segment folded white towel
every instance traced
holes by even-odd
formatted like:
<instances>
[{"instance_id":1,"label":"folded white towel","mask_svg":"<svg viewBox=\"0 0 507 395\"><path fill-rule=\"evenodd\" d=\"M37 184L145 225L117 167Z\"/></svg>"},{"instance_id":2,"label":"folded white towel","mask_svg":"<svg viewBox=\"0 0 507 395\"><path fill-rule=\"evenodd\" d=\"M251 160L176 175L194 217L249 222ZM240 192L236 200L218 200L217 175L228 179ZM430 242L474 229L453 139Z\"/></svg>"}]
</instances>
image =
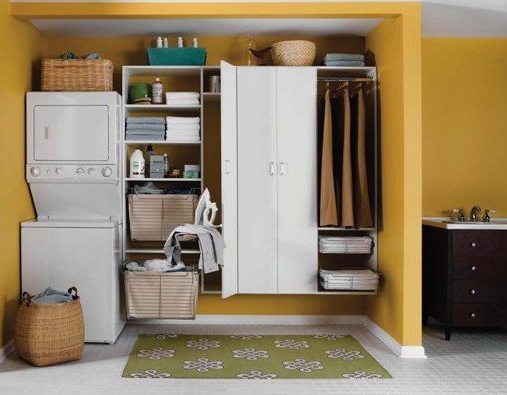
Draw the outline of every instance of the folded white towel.
<instances>
[{"instance_id":1,"label":"folded white towel","mask_svg":"<svg viewBox=\"0 0 507 395\"><path fill-rule=\"evenodd\" d=\"M198 92L166 92L166 98L196 98L198 99L200 95Z\"/></svg>"},{"instance_id":2,"label":"folded white towel","mask_svg":"<svg viewBox=\"0 0 507 395\"><path fill-rule=\"evenodd\" d=\"M175 106L192 105L198 105L200 100L196 99L188 98L190 99L166 99L166 104L169 105Z\"/></svg>"},{"instance_id":3,"label":"folded white towel","mask_svg":"<svg viewBox=\"0 0 507 395\"><path fill-rule=\"evenodd\" d=\"M186 138L188 137L182 138L175 138L169 137L165 140L169 142L180 143L196 143L200 142L200 139L198 138Z\"/></svg>"},{"instance_id":4,"label":"folded white towel","mask_svg":"<svg viewBox=\"0 0 507 395\"><path fill-rule=\"evenodd\" d=\"M167 116L166 118L166 122L168 126L170 125L191 124L199 124L200 122L200 117L185 117Z\"/></svg>"},{"instance_id":5,"label":"folded white towel","mask_svg":"<svg viewBox=\"0 0 507 395\"><path fill-rule=\"evenodd\" d=\"M176 131L197 131L197 133L200 129L200 125L198 124L178 124L174 125L168 125L166 130L169 132Z\"/></svg>"}]
</instances>

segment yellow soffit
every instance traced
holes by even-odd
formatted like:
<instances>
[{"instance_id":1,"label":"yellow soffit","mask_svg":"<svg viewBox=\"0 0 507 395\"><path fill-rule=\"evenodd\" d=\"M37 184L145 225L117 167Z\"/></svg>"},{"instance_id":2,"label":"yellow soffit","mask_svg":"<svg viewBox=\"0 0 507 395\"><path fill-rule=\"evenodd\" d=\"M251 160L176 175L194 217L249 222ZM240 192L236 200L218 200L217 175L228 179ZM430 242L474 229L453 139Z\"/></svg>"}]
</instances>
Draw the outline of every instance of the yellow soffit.
<instances>
[{"instance_id":1,"label":"yellow soffit","mask_svg":"<svg viewBox=\"0 0 507 395\"><path fill-rule=\"evenodd\" d=\"M395 17L409 11L420 4L411 2L390 2L386 3L370 2L362 3L344 2L334 3L330 2L306 3L302 2L292 3L283 2L261 3L226 2L220 3L151 3L147 2L127 3L107 3L85 2L76 3L54 2L12 2L10 6L10 15L19 19L86 19L145 18L267 18L376 18Z\"/></svg>"}]
</instances>

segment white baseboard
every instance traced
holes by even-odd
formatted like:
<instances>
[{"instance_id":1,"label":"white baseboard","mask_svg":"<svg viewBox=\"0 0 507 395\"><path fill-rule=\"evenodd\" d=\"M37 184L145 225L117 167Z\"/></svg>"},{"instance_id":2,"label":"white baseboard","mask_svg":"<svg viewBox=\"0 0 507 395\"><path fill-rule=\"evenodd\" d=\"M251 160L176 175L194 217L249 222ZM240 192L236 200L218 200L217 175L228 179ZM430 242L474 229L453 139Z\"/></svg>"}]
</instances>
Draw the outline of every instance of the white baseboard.
<instances>
[{"instance_id":1,"label":"white baseboard","mask_svg":"<svg viewBox=\"0 0 507 395\"><path fill-rule=\"evenodd\" d=\"M140 320L133 319L129 319L129 323L168 324L193 324L210 325L214 324L219 325L291 325L322 324L363 325L365 321L365 316L361 315L197 315L195 320L148 320L144 319Z\"/></svg>"},{"instance_id":2,"label":"white baseboard","mask_svg":"<svg viewBox=\"0 0 507 395\"><path fill-rule=\"evenodd\" d=\"M392 350L394 353L402 358L426 358L425 351L423 346L403 346L400 344L391 336L373 321L367 317L365 317L364 326Z\"/></svg>"},{"instance_id":3,"label":"white baseboard","mask_svg":"<svg viewBox=\"0 0 507 395\"><path fill-rule=\"evenodd\" d=\"M14 342L14 340L12 340L8 342L4 347L0 348L0 364L6 359L8 355L9 355L15 351Z\"/></svg>"}]
</instances>

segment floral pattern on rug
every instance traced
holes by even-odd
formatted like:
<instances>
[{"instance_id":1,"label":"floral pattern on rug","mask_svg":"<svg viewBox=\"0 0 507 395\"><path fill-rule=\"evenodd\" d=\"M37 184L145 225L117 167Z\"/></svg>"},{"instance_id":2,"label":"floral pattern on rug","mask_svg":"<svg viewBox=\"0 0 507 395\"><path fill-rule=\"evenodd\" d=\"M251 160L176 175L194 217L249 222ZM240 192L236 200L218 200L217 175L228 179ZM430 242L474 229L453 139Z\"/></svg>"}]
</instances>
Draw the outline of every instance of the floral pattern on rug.
<instances>
[{"instance_id":1,"label":"floral pattern on rug","mask_svg":"<svg viewBox=\"0 0 507 395\"><path fill-rule=\"evenodd\" d=\"M223 378L252 380L291 379L378 379L391 378L390 374L351 336L331 334L305 335L207 335L156 334L139 336L123 372L123 377L136 378Z\"/></svg>"}]
</instances>

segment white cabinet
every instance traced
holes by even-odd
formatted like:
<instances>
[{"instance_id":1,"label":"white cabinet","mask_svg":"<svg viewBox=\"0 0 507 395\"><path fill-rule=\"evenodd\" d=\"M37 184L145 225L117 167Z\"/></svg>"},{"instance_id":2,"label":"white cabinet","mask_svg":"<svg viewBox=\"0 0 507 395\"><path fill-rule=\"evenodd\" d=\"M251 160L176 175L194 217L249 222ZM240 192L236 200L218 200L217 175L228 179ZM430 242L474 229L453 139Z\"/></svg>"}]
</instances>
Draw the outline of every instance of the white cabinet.
<instances>
[{"instance_id":1,"label":"white cabinet","mask_svg":"<svg viewBox=\"0 0 507 395\"><path fill-rule=\"evenodd\" d=\"M317 292L317 236L316 129L316 69L309 67L235 67L222 63L222 151L223 167L222 190L224 213L224 236L228 251L226 255L223 278L223 296L239 293L312 293Z\"/></svg>"}]
</instances>

